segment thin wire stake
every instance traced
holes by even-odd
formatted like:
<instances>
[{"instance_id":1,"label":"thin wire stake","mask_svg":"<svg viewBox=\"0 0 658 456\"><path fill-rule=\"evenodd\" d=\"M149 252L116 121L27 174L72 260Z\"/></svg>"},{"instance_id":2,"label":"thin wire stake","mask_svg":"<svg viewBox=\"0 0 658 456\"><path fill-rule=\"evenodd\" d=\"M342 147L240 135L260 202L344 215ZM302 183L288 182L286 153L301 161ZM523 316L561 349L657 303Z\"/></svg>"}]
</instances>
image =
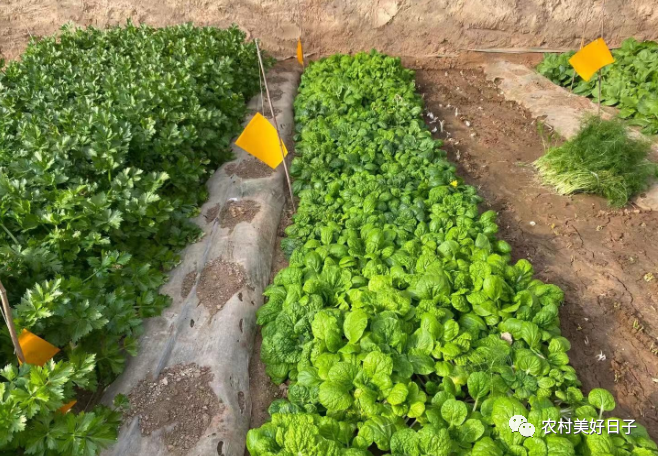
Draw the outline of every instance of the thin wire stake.
<instances>
[{"instance_id":1,"label":"thin wire stake","mask_svg":"<svg viewBox=\"0 0 658 456\"><path fill-rule=\"evenodd\" d=\"M598 115L600 118L601 114L601 93L602 91L601 86L602 82L601 73L601 69L599 69L598 72Z\"/></svg>"},{"instance_id":2,"label":"thin wire stake","mask_svg":"<svg viewBox=\"0 0 658 456\"><path fill-rule=\"evenodd\" d=\"M584 45L584 41L587 29L587 25L589 22L591 14L593 10L594 0L593 0L592 4L591 4L585 17L584 16L585 22L583 26L583 32L581 38L580 48L578 49L582 49ZM573 74L570 88L570 92L573 92L573 88L575 80L576 74L575 69Z\"/></svg>"},{"instance_id":3,"label":"thin wire stake","mask_svg":"<svg viewBox=\"0 0 658 456\"><path fill-rule=\"evenodd\" d=\"M602 74L600 68L598 71L598 116L601 117L601 107L602 85ZM603 40L604 29L605 11L605 0L602 3L601 13L600 36Z\"/></svg>"},{"instance_id":4,"label":"thin wire stake","mask_svg":"<svg viewBox=\"0 0 658 456\"><path fill-rule=\"evenodd\" d=\"M261 113L264 117L265 116L264 99L263 89L262 78L260 70L260 65L259 68L259 82L261 101Z\"/></svg>"},{"instance_id":5,"label":"thin wire stake","mask_svg":"<svg viewBox=\"0 0 658 456\"><path fill-rule=\"evenodd\" d=\"M21 363L25 363L25 359L24 354L20 345L16 331L11 315L11 310L9 306L6 290L0 280L0 299L2 306L3 312L3 316L5 319L16 354Z\"/></svg>"},{"instance_id":6,"label":"thin wire stake","mask_svg":"<svg viewBox=\"0 0 658 456\"><path fill-rule=\"evenodd\" d=\"M603 0L602 4L601 15L600 34L601 38L603 38L604 30L605 10L605 6L606 2L607 1Z\"/></svg>"},{"instance_id":7,"label":"thin wire stake","mask_svg":"<svg viewBox=\"0 0 658 456\"><path fill-rule=\"evenodd\" d=\"M265 73L259 46L258 43L258 39L254 39L261 72L271 114L275 127L279 144L279 147L285 172L290 194L290 200L294 213L296 210L291 182L286 162L286 158L283 149L283 142L280 136L278 122L275 114Z\"/></svg>"},{"instance_id":8,"label":"thin wire stake","mask_svg":"<svg viewBox=\"0 0 658 456\"><path fill-rule=\"evenodd\" d=\"M7 321L7 317L4 311L4 305L0 304L0 315L2 316L3 320L3 321Z\"/></svg>"},{"instance_id":9,"label":"thin wire stake","mask_svg":"<svg viewBox=\"0 0 658 456\"><path fill-rule=\"evenodd\" d=\"M305 64L306 62L304 58L303 49L303 44L302 40L303 36L303 29L302 10L300 0L297 0L297 23L299 30L299 42L301 43L302 47L302 69L305 70Z\"/></svg>"},{"instance_id":10,"label":"thin wire stake","mask_svg":"<svg viewBox=\"0 0 658 456\"><path fill-rule=\"evenodd\" d=\"M302 21L302 17L301 0L297 0L297 25L299 29L300 33L300 40L303 35Z\"/></svg>"}]
</instances>

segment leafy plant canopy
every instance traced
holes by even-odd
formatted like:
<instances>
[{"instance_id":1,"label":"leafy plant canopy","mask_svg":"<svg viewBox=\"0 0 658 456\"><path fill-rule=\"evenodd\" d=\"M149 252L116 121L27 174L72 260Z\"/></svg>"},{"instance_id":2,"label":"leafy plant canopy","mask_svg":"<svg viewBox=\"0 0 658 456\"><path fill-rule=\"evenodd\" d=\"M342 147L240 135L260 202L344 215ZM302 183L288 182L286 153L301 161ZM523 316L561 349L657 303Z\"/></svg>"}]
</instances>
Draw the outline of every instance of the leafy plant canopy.
<instances>
[{"instance_id":1,"label":"leafy plant canopy","mask_svg":"<svg viewBox=\"0 0 658 456\"><path fill-rule=\"evenodd\" d=\"M618 120L603 120L593 115L584 121L577 135L560 146L549 148L547 152L534 163L537 168L543 181L547 184L555 187L559 194L586 193L604 196L612 206L624 206L632 196L646 188L650 178L656 176L657 165L648 161L647 156L651 149L650 142L639 139L631 138L625 126Z\"/></svg>"},{"instance_id":2,"label":"leafy plant canopy","mask_svg":"<svg viewBox=\"0 0 658 456\"><path fill-rule=\"evenodd\" d=\"M186 25L158 29L129 25L108 30L64 28L59 36L33 41L20 60L7 64L0 75L0 278L7 288L18 328L26 328L64 350L44 368L26 365L18 368L6 330L0 333L0 360L4 382L0 384L0 454L93 455L115 438L119 415L101 406L91 413L61 415L55 410L76 396L74 388L94 389L98 380L107 383L123 370L126 356L135 353L143 318L158 315L170 301L158 292L167 271L179 262L178 251L201 233L187 218L198 214L198 206L206 197L205 181L214 168L230 156L229 141L239 130L246 109L244 101L259 89L255 48L238 29L198 28Z\"/></svg>"},{"instance_id":3,"label":"leafy plant canopy","mask_svg":"<svg viewBox=\"0 0 658 456\"><path fill-rule=\"evenodd\" d=\"M276 400L270 407L271 421L248 432L247 447L252 456L331 455L364 456L375 454L402 456L495 455L657 455L656 447L639 424L631 434L548 434L541 429L543 420L575 419L596 420L615 408L613 397L606 390L594 390L585 398L568 357L569 341L560 335L558 309L564 297L559 287L534 279L532 265L524 259L511 264L509 244L496 238L495 211L478 212L476 189L462 183L422 120L422 100L415 92L414 73L402 67L399 60L373 52L353 56L337 55L310 64L304 74L296 101L297 155L291 167L300 204L282 247L290 254L290 266L279 273L265 293L269 300L257 313L263 336L261 355L272 380L289 384L287 400ZM536 427L535 437L527 438L509 428L509 419L520 414Z\"/></svg>"},{"instance_id":4,"label":"leafy plant canopy","mask_svg":"<svg viewBox=\"0 0 658 456\"><path fill-rule=\"evenodd\" d=\"M608 106L617 106L620 117L628 119L631 124L640 126L645 133L654 134L658 133L658 43L650 41L639 42L633 38L629 38L622 43L622 47L611 51L616 62L602 69L602 82L601 103ZM574 93L592 98L597 102L599 96L596 76L587 82L578 76L568 61L573 55L574 51L562 54L546 54L536 70L555 83L569 88L574 80Z\"/></svg>"}]
</instances>

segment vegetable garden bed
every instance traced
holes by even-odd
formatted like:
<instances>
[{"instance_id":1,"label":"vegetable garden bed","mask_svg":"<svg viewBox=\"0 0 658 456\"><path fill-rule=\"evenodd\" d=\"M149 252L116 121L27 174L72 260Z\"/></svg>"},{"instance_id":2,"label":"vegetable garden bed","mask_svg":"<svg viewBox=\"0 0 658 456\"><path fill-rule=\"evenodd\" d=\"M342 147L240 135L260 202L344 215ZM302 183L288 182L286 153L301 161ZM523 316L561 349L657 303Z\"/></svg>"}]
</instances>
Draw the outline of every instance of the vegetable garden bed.
<instances>
[{"instance_id":1,"label":"vegetable garden bed","mask_svg":"<svg viewBox=\"0 0 658 456\"><path fill-rule=\"evenodd\" d=\"M535 118L543 119L545 133L553 131L569 138L569 126L577 126L581 115L591 109L592 103L583 97L571 96L534 72L538 55L505 57L465 55L458 58L415 62L418 80L429 112L444 122L444 132L436 131L435 137L447 138L445 146L465 180L478 188L486 207L499 212L502 237L513 246L513 258L530 258L540 278L558 284L565 292L565 304L560 309L562 331L571 343L570 359L586 391L600 386L612 391L618 404L618 413L636 419L646 427L654 439L658 439L658 402L654 386L658 377L657 336L658 283L653 279L658 261L658 247L654 242L658 213L637 208L611 209L603 199L586 195L564 197L541 185L531 164L545 152L543 138L538 132ZM431 126L439 123L426 116Z\"/></svg>"},{"instance_id":2,"label":"vegetable garden bed","mask_svg":"<svg viewBox=\"0 0 658 456\"><path fill-rule=\"evenodd\" d=\"M615 62L601 69L602 86L601 91L601 103L606 106L615 106L619 108L619 116L628 120L630 124L640 126L645 134L658 134L658 86L655 74L658 69L658 43L650 41L640 42L633 38L629 38L622 43L621 47L612 51ZM587 81L578 76L568 62L575 52L569 52L562 54L547 54L542 62L537 67L538 72L560 86L572 88L574 93L592 98L599 102L598 78L594 77Z\"/></svg>"},{"instance_id":3,"label":"vegetable garden bed","mask_svg":"<svg viewBox=\"0 0 658 456\"><path fill-rule=\"evenodd\" d=\"M4 381L0 385L0 454L94 455L114 441L121 414L107 407L79 404L80 413L58 413L60 406L79 396L78 390L105 386L123 371L127 356L136 354L143 319L160 314L171 302L171 298L158 292L169 271L180 262L179 250L200 237L202 230L189 220L209 194L204 183L217 166L230 157L230 140L240 130L248 98L259 89L256 49L238 29L197 28L189 25L157 29L129 24L124 28L76 30L65 28L59 36L34 41L19 61L9 62L0 75L0 277L8 291L18 329L28 329L63 350L42 367L26 364L19 368L5 329L1 332L0 360Z\"/></svg>"},{"instance_id":4,"label":"vegetable garden bed","mask_svg":"<svg viewBox=\"0 0 658 456\"><path fill-rule=\"evenodd\" d=\"M567 90L556 85L536 72L533 68L502 60L484 61L483 66L488 78L499 82L499 86L506 98L517 102L524 106L530 113L534 117L540 118L547 127L564 138L570 139L576 135L583 121L591 116L598 116L598 107L585 97L575 96ZM633 198L632 203L642 209L658 211L658 183L655 178L648 182L650 187ZM658 162L658 145L653 138L644 135L633 128L628 128L628 134L632 138L651 143L651 152L648 158L653 162ZM618 113L615 108L603 106L601 113L602 119L611 119ZM543 133L546 139L551 133L546 129Z\"/></svg>"},{"instance_id":5,"label":"vegetable garden bed","mask_svg":"<svg viewBox=\"0 0 658 456\"><path fill-rule=\"evenodd\" d=\"M255 425L246 442L253 456L282 454L407 455L657 455L658 449L640 425L629 435L544 435L543 420L610 418L610 413L645 424L654 439L658 434L655 384L658 380L657 342L658 248L653 240L658 215L637 210L610 211L593 197L563 198L541 190L527 166L542 150L532 115L505 100L495 85L453 60L418 71L428 106L426 127L414 77L398 60L375 53L331 57L308 66L296 105L298 159L291 166L300 207L281 244L290 264L275 276L257 320L262 326L261 364L252 364L257 389L264 370L281 388L268 388L257 400L284 395L270 405L271 421L263 423L262 403L251 417L248 370L254 332L254 314L268 279L271 247L283 201L283 178L236 149L239 160L220 169L204 187L207 177L230 156L230 139L239 131L247 98L258 90L256 56L240 31L183 26L158 29L129 26L106 31L65 29L60 37L34 41L20 62L11 62L0 75L0 278L8 288L18 329L29 329L63 350L45 367L17 366L6 332L0 332L3 382L0 386L0 455L94 455L114 441L124 411L122 438L107 454L241 454L250 417ZM290 130L295 71L282 71L272 80L281 127ZM128 370L108 389L101 407L87 401L66 416L57 410L69 400L112 382L128 365ZM509 429L510 415L524 414L538 432L529 439ZM653 129L651 96L643 88L635 116ZM497 236L496 214L498 210L508 243ZM452 164L437 138L445 139Z\"/></svg>"},{"instance_id":6,"label":"vegetable garden bed","mask_svg":"<svg viewBox=\"0 0 658 456\"><path fill-rule=\"evenodd\" d=\"M372 450L398 455L501 454L655 454L655 445L640 426L630 435L544 435L542 420L598 419L615 406L611 395L597 388L584 397L574 369L568 364L569 341L560 335L557 314L564 295L558 287L533 279L533 267L525 260L510 264L510 245L496 238L495 211L478 212L475 188L463 184L421 120L422 100L415 94L414 75L401 67L398 60L375 54L331 57L310 65L304 75L295 107L298 136L297 155L292 167L301 204L282 246L290 255L290 266L279 273L266 293L270 301L259 311L259 323L264 325L261 355L274 382L288 381L288 400L276 400L269 409L273 420L250 432L246 443L252 456L279 454L327 454L366 455ZM525 415L536 428L535 437L526 439L510 429L509 420L513 414Z\"/></svg>"},{"instance_id":7,"label":"vegetable garden bed","mask_svg":"<svg viewBox=\"0 0 658 456\"><path fill-rule=\"evenodd\" d=\"M269 279L278 222L284 203L284 169L261 168L255 158L233 145L235 159L218 169L207 183L209 198L194 221L204 231L204 237L182 252L182 262L171 272L162 292L171 297L172 305L160 316L147 320L138 356L129 360L126 371L106 390L105 399L108 403L119 393L129 396L131 406L120 433L118 443L103 453L107 456L144 453L151 455L168 454L242 456L251 413L252 395L249 388L249 362L252 351L256 326L256 311L263 303L262 292ZM297 67L291 68L279 64L271 70L271 91L283 139L289 143L292 138L292 106L299 73ZM259 97L254 97L248 106L254 110L261 108Z\"/></svg>"}]
</instances>

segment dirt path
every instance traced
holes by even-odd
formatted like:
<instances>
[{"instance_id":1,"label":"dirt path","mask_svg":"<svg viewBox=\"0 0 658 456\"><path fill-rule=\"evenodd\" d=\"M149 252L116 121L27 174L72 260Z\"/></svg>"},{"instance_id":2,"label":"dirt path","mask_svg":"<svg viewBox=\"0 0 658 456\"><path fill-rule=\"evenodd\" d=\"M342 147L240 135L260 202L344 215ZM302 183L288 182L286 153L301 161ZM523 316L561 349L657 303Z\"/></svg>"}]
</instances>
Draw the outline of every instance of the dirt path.
<instances>
[{"instance_id":1,"label":"dirt path","mask_svg":"<svg viewBox=\"0 0 658 456\"><path fill-rule=\"evenodd\" d=\"M654 242L658 213L640 211L636 209L610 210L602 199L588 196L562 197L540 184L531 163L543 153L544 147L534 119L515 103L506 101L495 85L487 81L477 65L485 56L468 56L458 59L439 59L405 62L417 70L417 81L425 98L428 111L444 122L442 134L439 122L427 116L429 124L437 127L436 137L446 139L445 147L467 182L479 188L487 206L499 212L500 237L513 244L515 258L528 258L533 264L539 278L563 287L566 297L561 313L563 333L572 343L570 358L586 390L601 386L613 391L618 403L617 416L634 419L646 426L654 439L658 437L658 269L658 243ZM513 56L517 63L535 63L540 56Z\"/></svg>"},{"instance_id":2,"label":"dirt path","mask_svg":"<svg viewBox=\"0 0 658 456\"><path fill-rule=\"evenodd\" d=\"M257 332L252 356L249 367L251 399L252 400L250 429L257 428L269 420L268 407L274 400L286 397L287 388L285 384L278 386L272 383L265 370L265 366L260 359L260 353L262 341L261 328L259 325ZM275 242L270 283L272 283L274 276L282 269L289 265L280 246L282 240L285 236L284 229L292 223L292 208L288 202L284 209L277 231L277 237ZM245 456L250 454L245 450ZM295 150L292 147L288 150Z\"/></svg>"}]
</instances>

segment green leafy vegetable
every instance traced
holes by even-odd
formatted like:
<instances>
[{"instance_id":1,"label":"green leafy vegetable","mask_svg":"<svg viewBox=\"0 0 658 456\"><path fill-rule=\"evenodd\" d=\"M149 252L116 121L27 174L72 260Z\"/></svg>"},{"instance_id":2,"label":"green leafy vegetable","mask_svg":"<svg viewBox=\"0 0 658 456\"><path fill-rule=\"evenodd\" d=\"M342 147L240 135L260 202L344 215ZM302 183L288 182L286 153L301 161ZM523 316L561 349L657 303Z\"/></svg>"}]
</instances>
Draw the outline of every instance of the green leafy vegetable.
<instances>
[{"instance_id":1,"label":"green leafy vegetable","mask_svg":"<svg viewBox=\"0 0 658 456\"><path fill-rule=\"evenodd\" d=\"M245 35L237 29L198 28L186 25L158 29L130 24L106 30L64 28L57 37L46 37L31 42L21 59L7 64L0 73L0 278L8 290L16 323L63 349L52 365L18 368L6 330L0 331L0 362L6 382L0 383L0 454L93 456L115 439L119 414L99 406L91 413L57 413L56 409L76 396L75 387L95 390L97 380L106 385L123 370L127 355L135 353L144 318L157 315L169 304L169 298L158 293L168 271L180 261L177 252L200 235L200 229L189 221L206 197L205 182L212 171L230 156L230 139L239 131L246 109L245 101L258 90L258 73L254 44L244 44Z\"/></svg>"},{"instance_id":2,"label":"green leafy vegetable","mask_svg":"<svg viewBox=\"0 0 658 456\"><path fill-rule=\"evenodd\" d=\"M609 411L613 411L616 406L614 398L607 390L599 388L591 390L588 396L588 400L589 404L599 410L599 418L603 416L603 412Z\"/></svg>"},{"instance_id":3,"label":"green leafy vegetable","mask_svg":"<svg viewBox=\"0 0 658 456\"><path fill-rule=\"evenodd\" d=\"M625 39L620 48L611 51L616 62L601 69L602 79L601 104L618 107L620 117L628 119L631 124L641 126L645 133L654 134L658 133L658 96L656 74L658 67L658 43L651 41L639 42L633 38ZM536 70L555 83L567 87L573 86L574 93L590 97L595 101L599 100L598 80L595 76L587 82L580 78L568 62L575 52L561 54L546 54Z\"/></svg>"},{"instance_id":4,"label":"green leafy vegetable","mask_svg":"<svg viewBox=\"0 0 658 456\"><path fill-rule=\"evenodd\" d=\"M323 418L339 421L345 434L317 432L312 440L313 446L294 453L284 444L292 433L276 412L269 423L248 432L251 456L318 455L328 445L343 454L353 450L398 456L501 455L554 455L597 454L612 440L617 455L654 451L652 443L619 439L599 440L543 433L541 422L574 416L594 418L611 408L608 400L599 392L585 400L567 355L570 345L560 334L558 312L564 296L559 288L534 279L532 266L524 259L512 264L509 244L496 239L495 212L479 213L475 188L460 184L451 165L421 118L422 101L415 92L413 73L403 68L398 60L374 52L352 56L337 55L311 63L304 73L295 105L297 154L291 166L300 203L292 225L285 230L292 249L288 268L280 272L266 291L268 302L257 312L263 335L262 358L268 367L276 366L275 382L289 382L289 413L318 424ZM532 439L510 430L509 419L520 414L539 430Z\"/></svg>"}]
</instances>

